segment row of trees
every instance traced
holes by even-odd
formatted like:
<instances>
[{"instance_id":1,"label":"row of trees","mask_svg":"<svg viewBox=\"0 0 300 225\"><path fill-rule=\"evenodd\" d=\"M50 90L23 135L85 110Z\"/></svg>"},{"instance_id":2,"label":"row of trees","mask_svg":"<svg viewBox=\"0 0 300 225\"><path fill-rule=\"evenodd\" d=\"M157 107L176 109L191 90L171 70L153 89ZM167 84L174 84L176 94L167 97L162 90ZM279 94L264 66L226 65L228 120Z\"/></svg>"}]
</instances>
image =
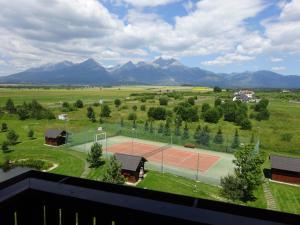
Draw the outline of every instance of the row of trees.
<instances>
[{"instance_id":1,"label":"row of trees","mask_svg":"<svg viewBox=\"0 0 300 225\"><path fill-rule=\"evenodd\" d=\"M55 115L48 109L45 108L35 100L33 100L29 103L24 102L22 105L16 106L11 98L9 98L6 103L5 107L3 108L10 114L16 114L18 115L20 120L25 120L30 118L35 119L55 119Z\"/></svg>"}]
</instances>

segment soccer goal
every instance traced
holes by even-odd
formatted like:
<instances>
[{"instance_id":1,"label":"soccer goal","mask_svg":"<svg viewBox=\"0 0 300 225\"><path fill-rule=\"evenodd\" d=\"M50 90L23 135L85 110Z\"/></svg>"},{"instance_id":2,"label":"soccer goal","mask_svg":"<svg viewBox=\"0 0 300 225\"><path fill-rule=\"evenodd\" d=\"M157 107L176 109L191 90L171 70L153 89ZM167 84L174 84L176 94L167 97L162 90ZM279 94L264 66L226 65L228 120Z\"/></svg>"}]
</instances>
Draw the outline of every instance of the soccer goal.
<instances>
[{"instance_id":1,"label":"soccer goal","mask_svg":"<svg viewBox=\"0 0 300 225\"><path fill-rule=\"evenodd\" d=\"M94 137L94 143L96 143L101 144L103 149L105 149L106 156L107 154L107 136L106 132L101 131L101 132L96 133Z\"/></svg>"}]
</instances>

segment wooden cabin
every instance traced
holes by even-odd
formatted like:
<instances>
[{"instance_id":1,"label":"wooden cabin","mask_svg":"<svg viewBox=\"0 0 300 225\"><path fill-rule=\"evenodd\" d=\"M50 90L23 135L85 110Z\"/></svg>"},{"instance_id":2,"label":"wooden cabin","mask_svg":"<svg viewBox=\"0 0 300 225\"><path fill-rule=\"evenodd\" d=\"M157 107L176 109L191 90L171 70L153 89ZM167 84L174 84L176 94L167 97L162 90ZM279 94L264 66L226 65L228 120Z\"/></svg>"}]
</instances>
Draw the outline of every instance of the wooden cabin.
<instances>
[{"instance_id":1,"label":"wooden cabin","mask_svg":"<svg viewBox=\"0 0 300 225\"><path fill-rule=\"evenodd\" d=\"M50 129L45 132L45 144L49 145L56 146L62 145L66 143L66 139L67 133L65 130L54 129Z\"/></svg>"},{"instance_id":2,"label":"wooden cabin","mask_svg":"<svg viewBox=\"0 0 300 225\"><path fill-rule=\"evenodd\" d=\"M300 158L296 158L280 156L271 155L270 157L271 167L271 179L277 181L283 182L296 184L300 184Z\"/></svg>"},{"instance_id":3,"label":"wooden cabin","mask_svg":"<svg viewBox=\"0 0 300 225\"><path fill-rule=\"evenodd\" d=\"M144 170L144 164L146 161L146 159L144 157L132 155L117 153L115 155L117 160L121 163L122 167L122 174L126 179L129 182L134 183L138 181L141 175L143 178Z\"/></svg>"}]
</instances>

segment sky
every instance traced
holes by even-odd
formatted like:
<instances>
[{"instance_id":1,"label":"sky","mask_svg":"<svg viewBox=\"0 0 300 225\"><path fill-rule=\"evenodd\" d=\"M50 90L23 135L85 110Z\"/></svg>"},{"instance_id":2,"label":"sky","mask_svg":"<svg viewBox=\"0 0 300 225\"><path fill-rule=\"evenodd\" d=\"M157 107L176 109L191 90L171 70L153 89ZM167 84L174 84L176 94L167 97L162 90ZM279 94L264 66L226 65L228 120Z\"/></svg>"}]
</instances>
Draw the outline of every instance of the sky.
<instances>
[{"instance_id":1,"label":"sky","mask_svg":"<svg viewBox=\"0 0 300 225\"><path fill-rule=\"evenodd\" d=\"M151 61L158 57L175 58L187 66L196 67L220 73L225 73L264 70L270 70L283 74L300 75L300 0L129 0L10 0L0 0L0 76L7 75L49 63L55 63L66 60L80 62L88 58L93 58L104 66L108 66L125 63L130 60L134 62L143 61Z\"/></svg>"}]
</instances>

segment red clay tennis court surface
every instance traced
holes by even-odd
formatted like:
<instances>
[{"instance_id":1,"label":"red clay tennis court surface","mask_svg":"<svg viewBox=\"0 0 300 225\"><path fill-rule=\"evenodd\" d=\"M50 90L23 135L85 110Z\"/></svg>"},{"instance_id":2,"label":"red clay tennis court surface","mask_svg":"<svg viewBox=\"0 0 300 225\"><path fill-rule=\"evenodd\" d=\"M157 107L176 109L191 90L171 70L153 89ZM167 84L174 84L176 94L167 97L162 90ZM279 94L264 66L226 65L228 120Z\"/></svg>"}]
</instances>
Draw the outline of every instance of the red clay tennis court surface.
<instances>
[{"instance_id":1,"label":"red clay tennis court surface","mask_svg":"<svg viewBox=\"0 0 300 225\"><path fill-rule=\"evenodd\" d=\"M220 157L212 155L190 151L186 151L170 146L159 146L148 144L141 143L137 142L131 143L133 142L122 142L124 143L115 144L107 148L107 150L112 153L121 153L142 156L144 156L149 162L162 163L162 159L164 165L174 166L185 169L197 170L197 164L199 171L204 172L208 170L212 166L220 159Z\"/></svg>"}]
</instances>

